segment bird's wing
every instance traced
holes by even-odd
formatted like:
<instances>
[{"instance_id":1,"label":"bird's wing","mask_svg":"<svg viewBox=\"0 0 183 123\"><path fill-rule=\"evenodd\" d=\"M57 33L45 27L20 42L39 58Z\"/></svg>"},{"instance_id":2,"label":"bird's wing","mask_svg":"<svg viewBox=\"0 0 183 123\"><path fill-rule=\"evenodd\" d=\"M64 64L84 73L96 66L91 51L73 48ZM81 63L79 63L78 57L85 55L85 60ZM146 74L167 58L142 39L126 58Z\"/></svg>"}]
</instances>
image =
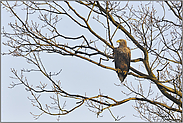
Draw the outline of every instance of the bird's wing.
<instances>
[{"instance_id":1,"label":"bird's wing","mask_svg":"<svg viewBox=\"0 0 183 123\"><path fill-rule=\"evenodd\" d=\"M127 60L128 64L128 70L130 68L131 56L131 52L130 48L127 47L127 56L128 62Z\"/></svg>"},{"instance_id":2,"label":"bird's wing","mask_svg":"<svg viewBox=\"0 0 183 123\"><path fill-rule=\"evenodd\" d=\"M129 50L124 52L122 52L124 51L119 48L116 48L114 51L115 55L114 56L115 63L115 67L120 69L123 70L128 71L129 70L130 60L130 50L128 49L125 50Z\"/></svg>"}]
</instances>

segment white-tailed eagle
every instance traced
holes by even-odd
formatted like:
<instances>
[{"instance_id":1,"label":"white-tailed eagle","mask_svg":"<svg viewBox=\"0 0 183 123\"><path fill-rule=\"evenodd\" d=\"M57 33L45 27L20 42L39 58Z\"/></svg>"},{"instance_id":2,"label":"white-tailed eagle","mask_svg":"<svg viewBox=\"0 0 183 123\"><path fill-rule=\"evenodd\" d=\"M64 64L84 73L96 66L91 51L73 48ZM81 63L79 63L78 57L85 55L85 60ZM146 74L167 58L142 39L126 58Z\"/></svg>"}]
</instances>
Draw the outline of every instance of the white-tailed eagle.
<instances>
[{"instance_id":1,"label":"white-tailed eagle","mask_svg":"<svg viewBox=\"0 0 183 123\"><path fill-rule=\"evenodd\" d=\"M127 46L126 40L122 39L119 39L117 42L119 43L119 47L115 48L114 49L114 56L115 68L118 70L116 71L121 82L123 82L126 77L130 67L131 53L130 49Z\"/></svg>"}]
</instances>

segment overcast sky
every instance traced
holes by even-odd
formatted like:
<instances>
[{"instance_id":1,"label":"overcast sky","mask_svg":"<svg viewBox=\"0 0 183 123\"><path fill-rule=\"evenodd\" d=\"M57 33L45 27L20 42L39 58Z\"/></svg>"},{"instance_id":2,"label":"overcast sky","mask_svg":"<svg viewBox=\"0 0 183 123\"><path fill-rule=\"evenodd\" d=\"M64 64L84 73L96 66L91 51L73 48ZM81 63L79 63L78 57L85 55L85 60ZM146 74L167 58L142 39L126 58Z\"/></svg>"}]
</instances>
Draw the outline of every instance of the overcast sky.
<instances>
[{"instance_id":1,"label":"overcast sky","mask_svg":"<svg viewBox=\"0 0 183 123\"><path fill-rule=\"evenodd\" d=\"M42 60L48 71L53 72L57 72L62 68L62 72L56 77L54 79L61 81L61 85L64 90L72 94L77 94L91 96L95 96L99 94L99 89L104 94L112 97L117 100L121 100L127 98L124 94L121 93L121 89L122 91L128 90L123 86L118 87L114 84L120 84L120 82L115 71L105 69L81 59L74 57L67 57L56 54L42 54L41 56ZM31 94L25 90L25 86L16 86L15 88L11 89L8 88L12 82L19 82L8 77L13 75L11 72L11 68L15 68L20 74L20 70L24 68L27 69L34 68L33 65L28 64L25 59L16 57L8 56L1 56L1 120L4 122L10 122L14 121L19 122L36 122L43 121L41 122L49 121L56 122L57 117L44 114L37 120L34 120L33 116L29 113L39 114L41 112L35 107L33 107L30 101L27 97L31 98ZM114 120L107 109L102 113L102 117L97 118L97 117L93 112L89 111L87 107L84 105L65 116L61 116L60 121L100 121L107 122L115 121ZM133 109L132 105L135 105L134 100L124 104L113 108L111 108L115 116L126 116L120 121L125 122L132 122L137 121L139 122L144 121L139 118L132 116L139 114ZM78 27L73 23L68 23L71 21L64 17L61 22L65 24L60 27L60 31L67 35L71 35L76 36L80 35L84 33L89 34L83 30L78 30ZM25 74L27 77L29 82L35 85L40 82L49 82L45 77L37 72L34 72ZM1 9L1 27L4 26L6 31L11 31L8 25L8 22L14 22L14 18L9 16L11 15L4 10L6 9ZM119 39L125 39L125 35L119 31L113 40L116 47L117 46L116 41ZM42 102L50 104L51 102L50 98L46 94L41 97ZM140 56L141 58L141 53L137 51L132 51L132 59ZM126 80L130 83L131 82L135 85L133 76L128 76ZM9 47L1 46L1 52L5 52L9 50ZM19 16L24 16L21 10L17 9L16 11ZM107 62L106 65L114 67L114 62ZM131 42L127 42L129 48L135 47ZM69 108L72 103L68 99L66 104ZM94 26L93 28L96 28L98 32L101 32L100 28ZM2 37L1 37L2 43L8 40ZM83 8L76 6L76 7L84 12ZM140 2L130 2L135 5ZM105 32L100 34L105 38ZM35 18L30 18L35 21L37 18L35 15ZM145 83L143 87L146 87ZM87 38L90 39L90 37Z\"/></svg>"}]
</instances>

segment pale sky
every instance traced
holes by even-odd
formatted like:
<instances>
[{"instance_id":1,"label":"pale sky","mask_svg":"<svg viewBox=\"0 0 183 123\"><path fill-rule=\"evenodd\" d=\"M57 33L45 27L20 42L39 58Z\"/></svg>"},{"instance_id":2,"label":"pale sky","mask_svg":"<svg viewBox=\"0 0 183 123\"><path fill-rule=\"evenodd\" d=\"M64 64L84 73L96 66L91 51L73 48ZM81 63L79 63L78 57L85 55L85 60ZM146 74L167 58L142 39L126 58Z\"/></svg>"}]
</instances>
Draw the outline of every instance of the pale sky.
<instances>
[{"instance_id":1,"label":"pale sky","mask_svg":"<svg viewBox=\"0 0 183 123\"><path fill-rule=\"evenodd\" d=\"M99 94L99 88L104 95L111 96L117 100L121 100L127 98L121 91L128 91L124 86L119 87L114 85L120 83L117 75L114 71L105 69L81 59L74 57L66 56L62 56L58 54L45 54L41 55L43 62L47 69L46 71L57 72L62 68L62 72L56 77L53 78L56 80L60 80L62 88L66 91L73 94L77 94L91 96L95 96ZM33 116L29 113L39 114L40 110L35 107L33 107L30 101L27 97L31 98L31 94L25 90L25 87L21 85L11 89L8 88L13 80L14 83L19 82L8 77L13 75L11 72L11 68L15 68L20 74L20 70L24 68L27 69L34 68L34 66L27 63L25 59L16 57L8 56L1 56L1 120L4 122L43 122L47 121L52 122L56 122L57 117L44 114L37 120L34 120ZM61 116L60 121L77 121L86 121L90 122L95 121L100 122L110 122L114 121L114 120L108 110L106 110L102 113L102 117L97 118L97 117L93 112L89 111L87 107L84 105L79 108L65 116ZM136 105L134 101L131 101L116 107L111 108L115 116L126 116L120 122L132 122L139 121L137 122L145 121L133 116L139 114L133 109L132 105ZM66 35L73 36L78 36L83 34L88 35L88 39L94 38L85 30L79 29L73 21L71 25L70 21L66 18L62 17L61 23L64 23L59 28L60 31ZM30 83L35 85L41 81L42 82L49 83L49 81L42 75L37 72L33 72L31 73L26 73L25 75ZM6 31L11 31L8 25L8 22L14 22L14 18L10 18L10 14L5 11L5 9L1 9L1 27L4 26ZM118 32L116 36L114 37L113 41L116 47L117 46L116 41L119 39L125 39L125 35L121 32ZM51 102L49 96L44 95L40 97L44 104L46 103L50 104ZM138 84L135 79L131 76L127 76L125 81L132 82L135 87ZM97 31L105 39L105 31L101 30L98 26L93 26L93 29ZM142 56L141 52L136 51L132 51L132 59L137 58ZM66 107L71 108L75 101L65 99L67 100ZM5 52L10 49L1 44L1 52ZM106 65L114 67L114 62L106 62ZM134 47L133 43L128 41L127 44L130 48ZM17 14L21 16L25 16L17 8ZM6 42L7 39L1 37L2 42ZM131 65L137 68L139 65L132 63ZM85 12L79 6L75 6L81 11ZM144 88L150 84L148 83L144 83ZM134 5L138 2L129 2ZM35 15L35 18L30 18L35 21L37 18Z\"/></svg>"}]
</instances>

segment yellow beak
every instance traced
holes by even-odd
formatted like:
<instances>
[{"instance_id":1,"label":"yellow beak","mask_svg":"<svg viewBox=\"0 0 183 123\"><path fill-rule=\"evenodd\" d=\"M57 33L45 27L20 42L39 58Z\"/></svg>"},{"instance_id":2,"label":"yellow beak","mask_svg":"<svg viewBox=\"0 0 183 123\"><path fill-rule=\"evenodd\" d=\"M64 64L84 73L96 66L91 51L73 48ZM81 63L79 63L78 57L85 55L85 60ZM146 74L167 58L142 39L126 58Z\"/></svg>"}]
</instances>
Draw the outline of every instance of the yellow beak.
<instances>
[{"instance_id":1,"label":"yellow beak","mask_svg":"<svg viewBox=\"0 0 183 123\"><path fill-rule=\"evenodd\" d=\"M118 43L121 41L119 40L115 41Z\"/></svg>"}]
</instances>

